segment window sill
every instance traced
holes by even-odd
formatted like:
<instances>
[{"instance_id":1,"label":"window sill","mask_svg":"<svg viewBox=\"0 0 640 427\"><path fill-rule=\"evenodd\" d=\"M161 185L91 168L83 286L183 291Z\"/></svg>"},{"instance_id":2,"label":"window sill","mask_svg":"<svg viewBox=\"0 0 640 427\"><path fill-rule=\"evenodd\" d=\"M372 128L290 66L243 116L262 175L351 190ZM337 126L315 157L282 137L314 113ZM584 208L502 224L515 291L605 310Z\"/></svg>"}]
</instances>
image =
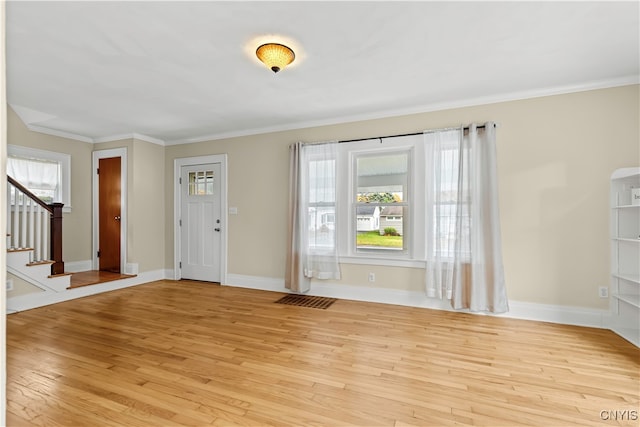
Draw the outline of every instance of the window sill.
<instances>
[{"instance_id":1,"label":"window sill","mask_svg":"<svg viewBox=\"0 0 640 427\"><path fill-rule=\"evenodd\" d=\"M382 258L367 256L369 257L359 256L340 256L339 261L342 264L376 265L398 267L419 268L423 269L426 268L426 263L424 260L406 259L400 259Z\"/></svg>"}]
</instances>

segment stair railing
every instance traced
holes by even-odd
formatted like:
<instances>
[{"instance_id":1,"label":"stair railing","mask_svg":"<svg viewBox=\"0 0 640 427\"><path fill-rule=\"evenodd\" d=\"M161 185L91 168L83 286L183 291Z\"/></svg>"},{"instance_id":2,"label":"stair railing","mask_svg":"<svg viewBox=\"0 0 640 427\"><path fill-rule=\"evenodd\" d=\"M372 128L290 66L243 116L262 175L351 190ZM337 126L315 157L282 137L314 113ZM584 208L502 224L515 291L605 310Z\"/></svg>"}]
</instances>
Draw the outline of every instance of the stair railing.
<instances>
[{"instance_id":1,"label":"stair railing","mask_svg":"<svg viewBox=\"0 0 640 427\"><path fill-rule=\"evenodd\" d=\"M8 236L7 249L12 250L33 249L32 262L52 262L51 269L51 275L64 274L64 263L62 259L62 209L64 205L60 203L47 204L10 176L7 174L7 230Z\"/></svg>"}]
</instances>

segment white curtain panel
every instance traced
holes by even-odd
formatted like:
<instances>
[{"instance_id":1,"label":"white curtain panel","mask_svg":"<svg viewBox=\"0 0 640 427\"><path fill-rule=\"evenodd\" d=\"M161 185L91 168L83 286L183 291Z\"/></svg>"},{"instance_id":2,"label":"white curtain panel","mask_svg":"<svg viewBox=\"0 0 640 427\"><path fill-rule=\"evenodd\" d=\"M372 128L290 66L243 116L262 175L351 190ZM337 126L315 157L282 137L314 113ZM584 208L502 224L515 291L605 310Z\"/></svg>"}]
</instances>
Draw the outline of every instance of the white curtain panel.
<instances>
[{"instance_id":1,"label":"white curtain panel","mask_svg":"<svg viewBox=\"0 0 640 427\"><path fill-rule=\"evenodd\" d=\"M9 157L7 160L7 174L12 177L27 188L35 188L45 190L56 190L59 182L59 164L51 162L27 159Z\"/></svg>"},{"instance_id":2,"label":"white curtain panel","mask_svg":"<svg viewBox=\"0 0 640 427\"><path fill-rule=\"evenodd\" d=\"M427 239L427 265L426 272L427 296L440 299L451 299L453 283L455 231L456 221L459 150L462 133L460 129L425 133L425 145L426 160L425 164L430 172L427 173L426 191Z\"/></svg>"},{"instance_id":3,"label":"white curtain panel","mask_svg":"<svg viewBox=\"0 0 640 427\"><path fill-rule=\"evenodd\" d=\"M294 292L307 292L310 288L310 279L304 278L301 261L302 248L302 237L300 231L301 227L300 223L301 201L299 187L301 183L301 153L303 145L301 142L289 146L289 188L288 211L287 252L285 278L285 287Z\"/></svg>"},{"instance_id":4,"label":"white curtain panel","mask_svg":"<svg viewBox=\"0 0 640 427\"><path fill-rule=\"evenodd\" d=\"M431 181L427 186L427 212L433 212L433 226L428 228L427 271L426 276L427 296L450 299L453 309L466 309L477 312L503 313L509 311L503 269L498 199L495 124L490 122L479 128L474 124L469 126L468 131L462 129L425 133L427 159L433 170Z\"/></svg>"},{"instance_id":5,"label":"white curtain panel","mask_svg":"<svg viewBox=\"0 0 640 427\"><path fill-rule=\"evenodd\" d=\"M337 142L313 144L296 143L290 146L289 219L288 230L288 246L285 287L295 292L306 292L310 289L311 279L340 279L340 272L336 238L336 233L338 225L336 213L336 174Z\"/></svg>"}]
</instances>

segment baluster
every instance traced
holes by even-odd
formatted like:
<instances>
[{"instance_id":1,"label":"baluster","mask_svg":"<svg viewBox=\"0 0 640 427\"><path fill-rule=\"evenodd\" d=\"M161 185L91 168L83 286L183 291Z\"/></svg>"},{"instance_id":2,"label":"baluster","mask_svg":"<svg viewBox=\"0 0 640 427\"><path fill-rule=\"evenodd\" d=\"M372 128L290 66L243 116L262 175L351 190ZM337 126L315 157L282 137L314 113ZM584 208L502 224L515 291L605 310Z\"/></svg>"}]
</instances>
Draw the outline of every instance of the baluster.
<instances>
[{"instance_id":1,"label":"baluster","mask_svg":"<svg viewBox=\"0 0 640 427\"><path fill-rule=\"evenodd\" d=\"M34 226L33 228L34 222L35 208L35 204L33 200L29 199L29 212L28 216L29 220L27 224L27 233L28 237L27 238L29 242L29 246L31 249L35 249L36 242L35 237L33 234L34 232ZM35 256L35 251L32 255Z\"/></svg>"},{"instance_id":2,"label":"baluster","mask_svg":"<svg viewBox=\"0 0 640 427\"><path fill-rule=\"evenodd\" d=\"M19 197L21 193L16 187L14 192L13 215L12 239L14 248L19 248L19 206Z\"/></svg>"},{"instance_id":3,"label":"baluster","mask_svg":"<svg viewBox=\"0 0 640 427\"><path fill-rule=\"evenodd\" d=\"M7 208L6 214L7 216L6 221L6 232L11 236L7 240L7 247L9 248L13 247L12 241L13 237L12 238L11 221L11 199L13 186L7 181L7 203L6 210Z\"/></svg>"},{"instance_id":4,"label":"baluster","mask_svg":"<svg viewBox=\"0 0 640 427\"><path fill-rule=\"evenodd\" d=\"M30 198L23 194L21 205L20 213L21 233L21 248L26 248L27 246L27 203Z\"/></svg>"},{"instance_id":5,"label":"baluster","mask_svg":"<svg viewBox=\"0 0 640 427\"><path fill-rule=\"evenodd\" d=\"M42 218L43 227L42 236L42 244L43 242L42 248L43 260L50 260L49 253L49 223L50 223L49 219L50 215L48 211L43 209Z\"/></svg>"},{"instance_id":6,"label":"baluster","mask_svg":"<svg viewBox=\"0 0 640 427\"><path fill-rule=\"evenodd\" d=\"M36 241L35 246L35 261L42 261L42 212L43 208L38 204L36 204L36 210L35 223L36 221L35 230L35 237Z\"/></svg>"},{"instance_id":7,"label":"baluster","mask_svg":"<svg viewBox=\"0 0 640 427\"><path fill-rule=\"evenodd\" d=\"M34 222L37 203L30 199L29 202L29 216L28 214L29 222L29 227L28 225L29 233L29 247L34 250L31 256L35 256L35 235L36 232ZM35 259L31 260L34 261Z\"/></svg>"}]
</instances>

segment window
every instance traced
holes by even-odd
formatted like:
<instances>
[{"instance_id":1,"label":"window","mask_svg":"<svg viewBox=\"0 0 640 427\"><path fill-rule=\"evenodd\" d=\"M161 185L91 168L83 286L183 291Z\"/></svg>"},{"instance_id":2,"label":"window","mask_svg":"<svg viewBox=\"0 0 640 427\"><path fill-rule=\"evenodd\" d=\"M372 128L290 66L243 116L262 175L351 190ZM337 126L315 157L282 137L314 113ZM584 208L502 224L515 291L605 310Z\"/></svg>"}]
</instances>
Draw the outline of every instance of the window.
<instances>
[{"instance_id":1,"label":"window","mask_svg":"<svg viewBox=\"0 0 640 427\"><path fill-rule=\"evenodd\" d=\"M335 217L336 213L335 174L336 160L323 158L318 160L314 159L313 154L309 164L307 181L309 190L308 213L309 236L308 241L310 250L317 252L335 248Z\"/></svg>"},{"instance_id":2,"label":"window","mask_svg":"<svg viewBox=\"0 0 640 427\"><path fill-rule=\"evenodd\" d=\"M377 227L364 227L356 228L355 245L355 253L369 253L383 251L389 253L407 252L404 236L408 229L405 225L405 219L410 211L410 200L408 186L410 151L401 152L371 153L354 154L354 173L353 206L352 211L356 222L370 219L371 224L377 224Z\"/></svg>"},{"instance_id":3,"label":"window","mask_svg":"<svg viewBox=\"0 0 640 427\"><path fill-rule=\"evenodd\" d=\"M456 219L460 216L462 230L468 234L470 224L468 203L464 202L469 198L463 193L460 205L458 203L458 182L460 151L457 144L452 143L440 152L439 161L440 169L433 172L440 177L439 191L436 184L437 180L433 179L431 185L434 185L435 195L434 211L432 215L435 220L431 222L434 237L433 246L441 258L453 258L455 249Z\"/></svg>"},{"instance_id":4,"label":"window","mask_svg":"<svg viewBox=\"0 0 640 427\"><path fill-rule=\"evenodd\" d=\"M196 171L194 172L189 172L189 195L201 196L204 195L214 195L213 187L214 188L214 171Z\"/></svg>"},{"instance_id":5,"label":"window","mask_svg":"<svg viewBox=\"0 0 640 427\"><path fill-rule=\"evenodd\" d=\"M336 236L341 263L368 264L410 267L423 267L426 254L427 221L432 219L425 214L425 185L426 181L424 139L422 134L387 138L359 141L338 144L337 153L337 205L335 225L339 231Z\"/></svg>"},{"instance_id":6,"label":"window","mask_svg":"<svg viewBox=\"0 0 640 427\"><path fill-rule=\"evenodd\" d=\"M70 212L71 208L70 187L70 156L65 154L12 145L8 145L7 173L46 203L60 202L64 204L63 212Z\"/></svg>"}]
</instances>

